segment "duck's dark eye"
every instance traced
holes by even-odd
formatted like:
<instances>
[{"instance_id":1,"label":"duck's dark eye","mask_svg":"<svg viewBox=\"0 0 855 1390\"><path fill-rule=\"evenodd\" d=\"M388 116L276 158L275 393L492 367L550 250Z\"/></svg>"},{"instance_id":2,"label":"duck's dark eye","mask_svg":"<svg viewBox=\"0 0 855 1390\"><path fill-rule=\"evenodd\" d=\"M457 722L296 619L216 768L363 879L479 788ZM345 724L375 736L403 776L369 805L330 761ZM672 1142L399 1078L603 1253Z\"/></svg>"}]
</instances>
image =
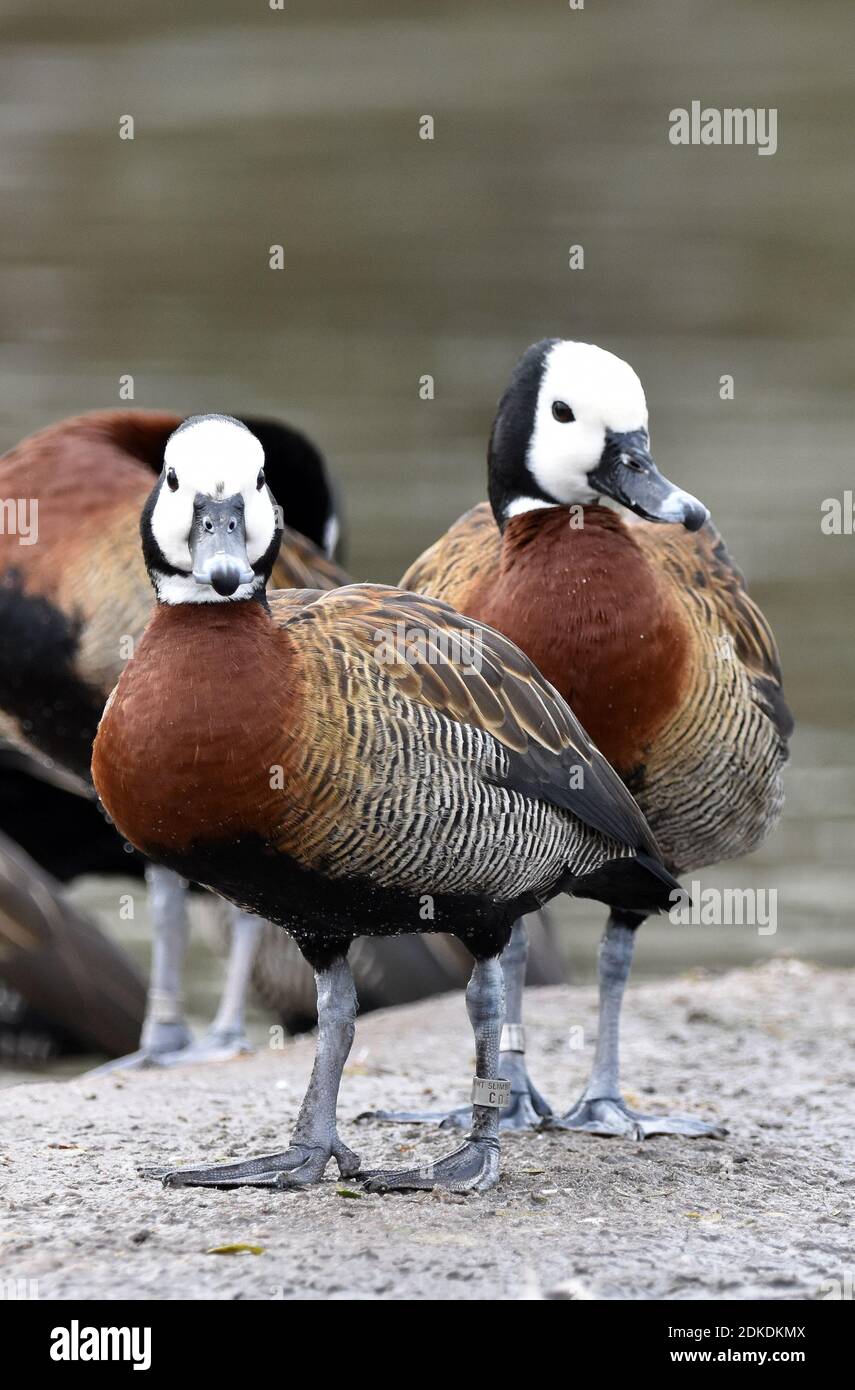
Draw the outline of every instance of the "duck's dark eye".
<instances>
[{"instance_id":1,"label":"duck's dark eye","mask_svg":"<svg viewBox=\"0 0 855 1390\"><path fill-rule=\"evenodd\" d=\"M171 491L177 491L179 484L175 468L171 467L167 470L166 477L166 482Z\"/></svg>"},{"instance_id":2,"label":"duck's dark eye","mask_svg":"<svg viewBox=\"0 0 855 1390\"><path fill-rule=\"evenodd\" d=\"M573 410L567 403L561 400L555 400L552 405L552 413L555 420L561 423L575 422L575 416Z\"/></svg>"},{"instance_id":3,"label":"duck's dark eye","mask_svg":"<svg viewBox=\"0 0 855 1390\"><path fill-rule=\"evenodd\" d=\"M258 491L264 486L265 480L265 474L263 468L259 470L256 486Z\"/></svg>"}]
</instances>

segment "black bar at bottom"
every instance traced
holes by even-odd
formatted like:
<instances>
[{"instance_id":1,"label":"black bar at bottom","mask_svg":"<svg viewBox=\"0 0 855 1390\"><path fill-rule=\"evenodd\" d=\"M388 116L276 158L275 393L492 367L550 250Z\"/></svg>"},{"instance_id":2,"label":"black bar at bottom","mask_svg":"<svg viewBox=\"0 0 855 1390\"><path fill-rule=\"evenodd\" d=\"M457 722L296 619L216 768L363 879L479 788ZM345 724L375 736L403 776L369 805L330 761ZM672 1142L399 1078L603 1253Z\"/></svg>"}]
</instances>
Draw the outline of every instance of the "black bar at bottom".
<instances>
[{"instance_id":1,"label":"black bar at bottom","mask_svg":"<svg viewBox=\"0 0 855 1390\"><path fill-rule=\"evenodd\" d=\"M50 1302L0 1301L0 1325L7 1354L23 1372L62 1378L79 1371L90 1378L102 1372L157 1376L192 1365L195 1379L212 1370L220 1379L231 1370L250 1380L278 1364L281 1371L309 1349L302 1300L299 1309L282 1302ZM584 1302L563 1310L556 1324L544 1314L558 1347L587 1359L598 1345L597 1360L609 1367L610 1378L620 1370L657 1373L669 1366L690 1374L699 1365L753 1365L759 1373L790 1365L817 1371L841 1362L852 1342L852 1301L718 1302L714 1303ZM344 1367L363 1365L372 1324L379 1336L389 1313L367 1301L358 1304L360 1338L355 1340L344 1331L349 1315L341 1301L325 1301L310 1322L315 1328L328 1319L335 1338L324 1341L324 1378L328 1378L330 1349ZM490 1364L488 1342L496 1333L478 1329L483 1314L476 1303L434 1303L431 1340L436 1351L450 1320L465 1319L453 1335L470 1339ZM400 1337L406 1313L394 1299L395 1305L396 1337ZM417 1303L420 1332L425 1333L425 1310ZM550 1359L547 1353L542 1366L547 1375ZM500 1353L502 1334L494 1347Z\"/></svg>"}]
</instances>

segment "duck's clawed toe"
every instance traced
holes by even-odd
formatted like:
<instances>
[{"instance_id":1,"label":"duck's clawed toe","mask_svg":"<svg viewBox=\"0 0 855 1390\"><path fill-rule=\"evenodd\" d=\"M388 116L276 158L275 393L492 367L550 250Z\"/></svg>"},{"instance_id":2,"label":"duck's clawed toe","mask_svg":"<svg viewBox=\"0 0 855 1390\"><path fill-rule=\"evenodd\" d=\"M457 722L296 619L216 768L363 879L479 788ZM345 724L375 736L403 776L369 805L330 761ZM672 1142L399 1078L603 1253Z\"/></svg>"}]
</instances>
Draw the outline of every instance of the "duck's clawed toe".
<instances>
[{"instance_id":1,"label":"duck's clawed toe","mask_svg":"<svg viewBox=\"0 0 855 1390\"><path fill-rule=\"evenodd\" d=\"M511 1089L508 1103L500 1112L499 1125L500 1131L536 1131L545 1119L551 1118L552 1110L548 1103L535 1088L526 1075L519 1089ZM357 1117L357 1122L379 1121L388 1123L429 1125L446 1130L471 1130L473 1121L472 1106L464 1106L448 1111L386 1111L364 1112Z\"/></svg>"},{"instance_id":2,"label":"duck's clawed toe","mask_svg":"<svg viewBox=\"0 0 855 1390\"><path fill-rule=\"evenodd\" d=\"M91 1069L85 1073L87 1079L109 1075L116 1072L136 1070L159 1065L159 1058L146 1049L140 1048L136 1052L124 1055L101 1064Z\"/></svg>"},{"instance_id":3,"label":"duck's clawed toe","mask_svg":"<svg viewBox=\"0 0 855 1390\"><path fill-rule=\"evenodd\" d=\"M170 1065L176 1061L184 1060L185 1055L194 1044L190 1030L182 1023L157 1025L142 1042L138 1050L106 1062L87 1072L89 1076L100 1076L122 1071Z\"/></svg>"},{"instance_id":4,"label":"duck's clawed toe","mask_svg":"<svg viewBox=\"0 0 855 1390\"><path fill-rule=\"evenodd\" d=\"M322 1178L331 1154L329 1148L302 1144L292 1144L286 1151L262 1156L240 1162L183 1168L146 1168L140 1170L141 1176L159 1180L167 1187L209 1187L226 1189L242 1186L278 1187L301 1186L318 1181Z\"/></svg>"},{"instance_id":5,"label":"duck's clawed toe","mask_svg":"<svg viewBox=\"0 0 855 1390\"><path fill-rule=\"evenodd\" d=\"M443 1189L454 1192L486 1191L499 1181L499 1146L497 1140L484 1138L470 1138L458 1149L444 1158L407 1170L371 1170L360 1173L358 1177L368 1192L379 1193L398 1191Z\"/></svg>"},{"instance_id":6,"label":"duck's clawed toe","mask_svg":"<svg viewBox=\"0 0 855 1390\"><path fill-rule=\"evenodd\" d=\"M224 1061L252 1054L254 1050L244 1032L221 1031L212 1029L202 1037L177 1051L168 1053L158 1059L158 1065L167 1066Z\"/></svg>"},{"instance_id":7,"label":"duck's clawed toe","mask_svg":"<svg viewBox=\"0 0 855 1390\"><path fill-rule=\"evenodd\" d=\"M500 1113L500 1129L504 1131L534 1131L551 1118L553 1113L549 1104L530 1082L525 1089L511 1091L508 1103Z\"/></svg>"},{"instance_id":8,"label":"duck's clawed toe","mask_svg":"<svg viewBox=\"0 0 855 1390\"><path fill-rule=\"evenodd\" d=\"M464 1106L450 1111L368 1111L360 1113L356 1118L356 1123L368 1123L373 1121L385 1123L425 1125L445 1129L470 1129L472 1124L472 1106Z\"/></svg>"},{"instance_id":9,"label":"duck's clawed toe","mask_svg":"<svg viewBox=\"0 0 855 1390\"><path fill-rule=\"evenodd\" d=\"M331 1154L335 1159L342 1177L355 1177L361 1171L361 1160L358 1155L348 1148L336 1134L332 1143Z\"/></svg>"},{"instance_id":10,"label":"duck's clawed toe","mask_svg":"<svg viewBox=\"0 0 855 1390\"><path fill-rule=\"evenodd\" d=\"M686 1115L645 1115L632 1110L621 1097L605 1097L594 1099L581 1098L564 1116L547 1118L543 1122L543 1128L585 1132L608 1137L628 1137L639 1141L658 1135L679 1135L692 1138L706 1137L720 1139L726 1136L727 1128Z\"/></svg>"},{"instance_id":11,"label":"duck's clawed toe","mask_svg":"<svg viewBox=\"0 0 855 1390\"><path fill-rule=\"evenodd\" d=\"M287 1150L234 1163L182 1168L153 1167L140 1169L140 1176L159 1180L167 1187L209 1187L223 1189L250 1186L285 1189L305 1186L321 1181L331 1157L335 1159L342 1177L353 1177L360 1170L360 1159L335 1135L330 1143L314 1144L299 1142L292 1143Z\"/></svg>"}]
</instances>

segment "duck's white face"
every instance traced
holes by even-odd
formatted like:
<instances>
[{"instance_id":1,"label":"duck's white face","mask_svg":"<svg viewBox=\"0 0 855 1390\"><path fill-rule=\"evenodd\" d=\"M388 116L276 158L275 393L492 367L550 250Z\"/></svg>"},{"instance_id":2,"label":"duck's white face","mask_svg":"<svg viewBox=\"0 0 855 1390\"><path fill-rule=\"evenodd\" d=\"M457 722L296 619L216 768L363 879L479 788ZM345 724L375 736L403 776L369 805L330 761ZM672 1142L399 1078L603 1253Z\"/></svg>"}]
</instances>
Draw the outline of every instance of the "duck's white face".
<instances>
[{"instance_id":1,"label":"duck's white face","mask_svg":"<svg viewBox=\"0 0 855 1390\"><path fill-rule=\"evenodd\" d=\"M660 475L650 454L647 405L640 379L628 364L610 352L588 343L545 339L529 348L520 360L499 407L491 441L490 468L490 496L500 528L515 516L543 507L586 505L606 496L649 520L677 523L695 531L709 515L701 503Z\"/></svg>"},{"instance_id":2,"label":"duck's white face","mask_svg":"<svg viewBox=\"0 0 855 1390\"><path fill-rule=\"evenodd\" d=\"M644 391L636 373L624 360L594 345L563 340L552 347L546 358L538 394L527 460L530 473L544 493L564 505L590 502L597 494L588 477L601 461L608 435L628 435L643 432L647 443L648 413Z\"/></svg>"},{"instance_id":3,"label":"duck's white face","mask_svg":"<svg viewBox=\"0 0 855 1390\"><path fill-rule=\"evenodd\" d=\"M264 452L257 438L241 423L225 416L201 416L185 422L167 441L162 479L147 522L153 546L147 556L159 599L165 603L216 602L247 598L264 586L266 576L252 569L269 552L277 532L277 518L264 475Z\"/></svg>"}]
</instances>

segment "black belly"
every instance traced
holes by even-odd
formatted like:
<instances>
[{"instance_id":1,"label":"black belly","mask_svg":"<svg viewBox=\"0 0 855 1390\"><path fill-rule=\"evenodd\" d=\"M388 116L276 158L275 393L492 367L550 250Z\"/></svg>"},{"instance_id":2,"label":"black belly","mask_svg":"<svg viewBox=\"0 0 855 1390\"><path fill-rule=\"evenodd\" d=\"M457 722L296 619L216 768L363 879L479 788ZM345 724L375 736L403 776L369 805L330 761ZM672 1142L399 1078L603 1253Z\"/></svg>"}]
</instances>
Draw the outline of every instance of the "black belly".
<instances>
[{"instance_id":1,"label":"black belly","mask_svg":"<svg viewBox=\"0 0 855 1390\"><path fill-rule=\"evenodd\" d=\"M268 848L260 837L250 836L225 842L198 844L186 852L178 853L152 844L148 848L149 857L190 880L206 885L240 907L287 928L310 963L317 969L345 951L355 937L400 935L406 933L443 932L458 936L477 958L490 958L504 949L514 920L540 905L530 894L510 902L498 903L479 898L444 895L421 896L385 887L359 879L332 879L302 866L289 856Z\"/></svg>"}]
</instances>

